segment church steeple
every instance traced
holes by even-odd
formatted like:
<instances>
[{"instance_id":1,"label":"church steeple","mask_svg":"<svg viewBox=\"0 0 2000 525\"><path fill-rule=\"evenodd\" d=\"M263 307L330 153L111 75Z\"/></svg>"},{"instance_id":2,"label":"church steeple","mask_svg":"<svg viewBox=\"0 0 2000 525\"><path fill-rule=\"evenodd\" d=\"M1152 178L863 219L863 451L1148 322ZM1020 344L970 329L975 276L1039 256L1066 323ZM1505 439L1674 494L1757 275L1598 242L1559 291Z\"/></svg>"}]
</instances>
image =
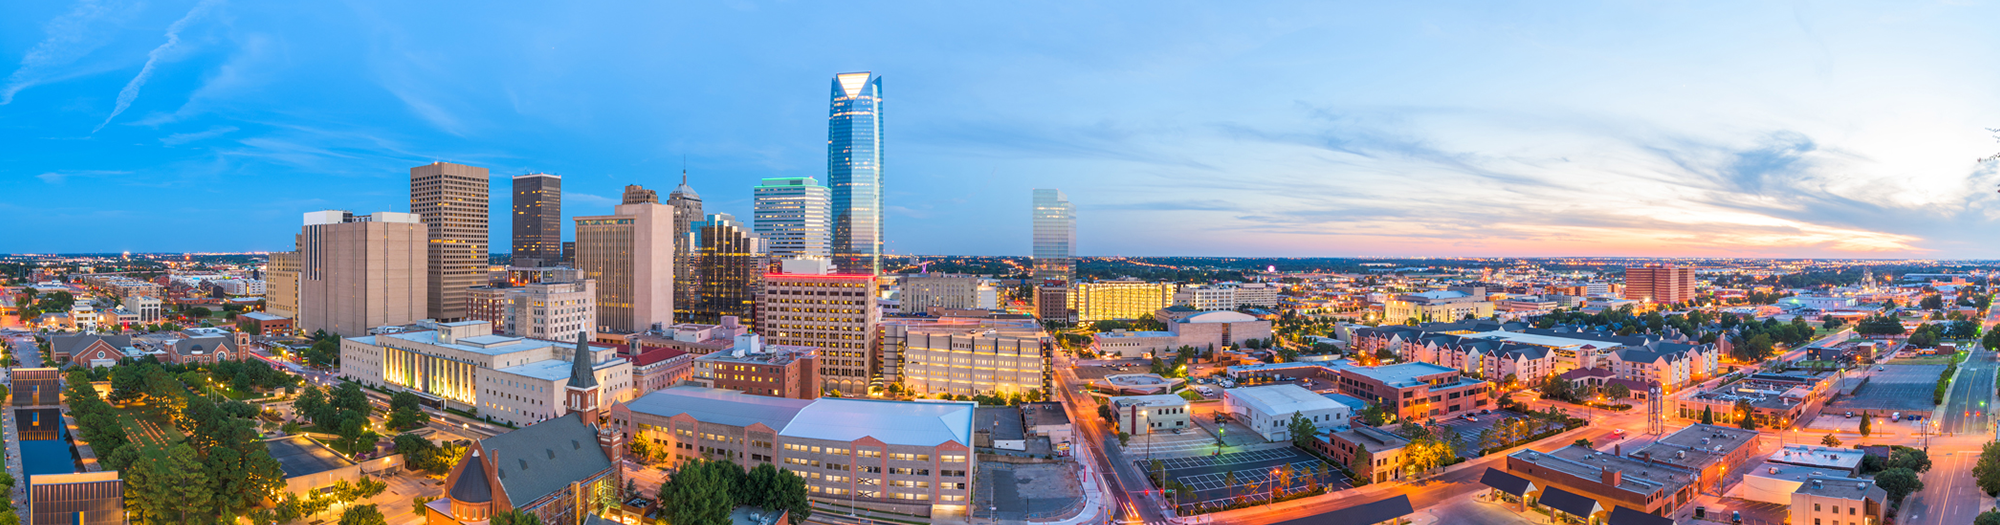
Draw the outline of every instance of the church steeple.
<instances>
[{"instance_id":1,"label":"church steeple","mask_svg":"<svg viewBox=\"0 0 2000 525\"><path fill-rule=\"evenodd\" d=\"M588 332L580 332L577 339L571 374L567 386L574 388L588 389L600 386L594 376L594 367L588 342Z\"/></svg>"}]
</instances>

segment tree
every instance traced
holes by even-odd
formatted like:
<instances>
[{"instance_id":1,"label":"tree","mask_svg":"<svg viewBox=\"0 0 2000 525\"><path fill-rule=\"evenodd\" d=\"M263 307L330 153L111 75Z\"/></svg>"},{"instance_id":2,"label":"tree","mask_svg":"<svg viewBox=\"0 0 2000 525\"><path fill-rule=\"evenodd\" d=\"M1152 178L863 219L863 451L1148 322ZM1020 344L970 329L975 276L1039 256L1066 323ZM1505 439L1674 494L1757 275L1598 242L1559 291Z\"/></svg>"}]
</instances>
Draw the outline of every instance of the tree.
<instances>
[{"instance_id":1,"label":"tree","mask_svg":"<svg viewBox=\"0 0 2000 525\"><path fill-rule=\"evenodd\" d=\"M1129 445L1129 441L1131 436L1129 433L1121 431L1117 436L1119 443L1121 447L1125 447Z\"/></svg>"},{"instance_id":2,"label":"tree","mask_svg":"<svg viewBox=\"0 0 2000 525\"><path fill-rule=\"evenodd\" d=\"M407 464L414 468L436 472L442 470L449 469L451 465L445 465L443 469L434 468L438 449L430 440L420 435L407 433L396 436L393 441L395 453L403 455ZM645 442L644 440L634 439L634 444Z\"/></svg>"},{"instance_id":3,"label":"tree","mask_svg":"<svg viewBox=\"0 0 2000 525\"><path fill-rule=\"evenodd\" d=\"M128 498L131 510L147 521L154 523L189 523L192 517L211 516L208 511L211 493L195 450L185 442L174 445L165 451L131 464L126 476Z\"/></svg>"},{"instance_id":4,"label":"tree","mask_svg":"<svg viewBox=\"0 0 2000 525\"><path fill-rule=\"evenodd\" d=\"M1976 516L1973 525L2000 525L2000 510L1988 510Z\"/></svg>"},{"instance_id":5,"label":"tree","mask_svg":"<svg viewBox=\"0 0 2000 525\"><path fill-rule=\"evenodd\" d=\"M1387 424L1391 418L1389 413L1382 405L1375 403L1371 403L1364 408L1361 415L1362 420L1366 425L1379 427Z\"/></svg>"},{"instance_id":6,"label":"tree","mask_svg":"<svg viewBox=\"0 0 2000 525\"><path fill-rule=\"evenodd\" d=\"M1356 486L1365 485L1372 480L1372 471L1373 459L1372 454L1367 448L1365 444L1357 443L1349 467L1356 476L1355 482Z\"/></svg>"},{"instance_id":7,"label":"tree","mask_svg":"<svg viewBox=\"0 0 2000 525\"><path fill-rule=\"evenodd\" d=\"M1300 413L1295 411L1288 424L1288 429L1294 446L1302 450L1310 450L1317 437L1317 428L1315 424Z\"/></svg>"},{"instance_id":8,"label":"tree","mask_svg":"<svg viewBox=\"0 0 2000 525\"><path fill-rule=\"evenodd\" d=\"M541 525L543 523L537 515L530 512L525 512L517 510L510 510L497 513L491 516L490 525Z\"/></svg>"},{"instance_id":9,"label":"tree","mask_svg":"<svg viewBox=\"0 0 2000 525\"><path fill-rule=\"evenodd\" d=\"M1893 446L1885 467L1892 469L1897 468L1905 468L1917 473L1927 472L1931 468L1932 463L1926 452L1919 449L1903 446Z\"/></svg>"},{"instance_id":10,"label":"tree","mask_svg":"<svg viewBox=\"0 0 2000 525\"><path fill-rule=\"evenodd\" d=\"M679 525L726 525L730 523L729 514L733 509L734 501L731 495L733 475L725 470L732 469L740 472L740 467L727 460L713 461L695 460L687 463L669 477L659 490L657 501L662 502L662 512L667 521Z\"/></svg>"},{"instance_id":11,"label":"tree","mask_svg":"<svg viewBox=\"0 0 2000 525\"><path fill-rule=\"evenodd\" d=\"M1741 418L1738 422L1740 428L1753 430L1756 429L1755 417L1755 413L1754 409L1747 400L1738 400L1735 406L1735 412L1739 413Z\"/></svg>"},{"instance_id":12,"label":"tree","mask_svg":"<svg viewBox=\"0 0 2000 525\"><path fill-rule=\"evenodd\" d=\"M1822 445L1829 447L1839 447L1842 443L1838 438L1830 434L1822 438Z\"/></svg>"},{"instance_id":13,"label":"tree","mask_svg":"<svg viewBox=\"0 0 2000 525\"><path fill-rule=\"evenodd\" d=\"M1587 448L1594 447L1591 441L1584 438L1578 438L1572 445Z\"/></svg>"},{"instance_id":14,"label":"tree","mask_svg":"<svg viewBox=\"0 0 2000 525\"><path fill-rule=\"evenodd\" d=\"M1614 399L1625 399L1631 396L1632 393L1629 387L1623 384L1611 384L1606 391L1606 395Z\"/></svg>"},{"instance_id":15,"label":"tree","mask_svg":"<svg viewBox=\"0 0 2000 525\"><path fill-rule=\"evenodd\" d=\"M1871 434L1872 420L1872 415L1866 412L1863 412L1861 422L1860 420L1858 431L1862 437L1866 438Z\"/></svg>"},{"instance_id":16,"label":"tree","mask_svg":"<svg viewBox=\"0 0 2000 525\"><path fill-rule=\"evenodd\" d=\"M1982 451L1973 469L1973 473L1978 486L1990 496L2000 495L2000 441L1986 443L1983 447Z\"/></svg>"},{"instance_id":17,"label":"tree","mask_svg":"<svg viewBox=\"0 0 2000 525\"><path fill-rule=\"evenodd\" d=\"M1705 405L1700 416L1700 423L1705 424L1713 424L1714 420L1712 407Z\"/></svg>"},{"instance_id":18,"label":"tree","mask_svg":"<svg viewBox=\"0 0 2000 525\"><path fill-rule=\"evenodd\" d=\"M386 525L386 520L384 516L375 505L363 505L351 506L344 510L338 523L340 525Z\"/></svg>"},{"instance_id":19,"label":"tree","mask_svg":"<svg viewBox=\"0 0 2000 525\"><path fill-rule=\"evenodd\" d=\"M419 409L413 408L398 408L391 411L386 423L392 430L411 430L423 427L430 422L430 416Z\"/></svg>"},{"instance_id":20,"label":"tree","mask_svg":"<svg viewBox=\"0 0 2000 525\"><path fill-rule=\"evenodd\" d=\"M1899 501L1909 494L1920 491L1924 488L1924 484L1913 470L1903 468L1892 468L1882 472L1876 476L1877 485L1886 491L1891 501Z\"/></svg>"}]
</instances>

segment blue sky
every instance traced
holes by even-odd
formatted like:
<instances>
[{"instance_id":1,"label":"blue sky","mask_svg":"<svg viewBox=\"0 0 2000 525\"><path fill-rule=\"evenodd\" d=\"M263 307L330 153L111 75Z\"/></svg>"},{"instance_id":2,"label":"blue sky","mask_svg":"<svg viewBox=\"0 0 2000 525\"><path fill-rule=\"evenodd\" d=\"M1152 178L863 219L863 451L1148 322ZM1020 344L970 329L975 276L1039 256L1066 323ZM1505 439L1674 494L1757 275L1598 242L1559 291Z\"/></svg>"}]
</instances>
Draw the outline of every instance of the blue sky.
<instances>
[{"instance_id":1,"label":"blue sky","mask_svg":"<svg viewBox=\"0 0 2000 525\"><path fill-rule=\"evenodd\" d=\"M1062 188L1079 207L1079 252L1088 255L1276 255L2000 257L1991 233L2000 217L2000 173L1976 159L2000 151L1988 127L2000 127L2000 37L1981 24L1997 15L1985 2L1883 3L1841 8L1783 2L1447 3L1113 3L811 2L621 3L110 1L8 3L0 9L0 218L0 252L288 250L302 212L324 209L407 211L407 168L439 159L491 168L501 198L509 175L542 170L566 177L565 215L606 213L625 183L670 190L685 161L709 209L749 217L749 189L762 176L825 176L826 99L833 73L870 69L885 76L887 238L895 254L1027 254L1030 188ZM494 223L495 244L504 251L506 223Z\"/></svg>"}]
</instances>

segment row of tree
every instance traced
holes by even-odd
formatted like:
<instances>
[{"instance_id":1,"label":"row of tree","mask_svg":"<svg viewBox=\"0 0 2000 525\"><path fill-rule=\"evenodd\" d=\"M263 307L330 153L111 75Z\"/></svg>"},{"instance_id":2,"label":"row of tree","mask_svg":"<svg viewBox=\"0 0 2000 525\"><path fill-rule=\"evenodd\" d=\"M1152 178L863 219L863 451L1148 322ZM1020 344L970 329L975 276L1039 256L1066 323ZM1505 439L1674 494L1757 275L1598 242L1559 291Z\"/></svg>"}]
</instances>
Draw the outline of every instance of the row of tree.
<instances>
[{"instance_id":1,"label":"row of tree","mask_svg":"<svg viewBox=\"0 0 2000 525\"><path fill-rule=\"evenodd\" d=\"M103 458L106 468L118 470L126 483L128 506L135 523L230 523L282 487L284 474L258 435L254 418L260 410L251 404L199 393L155 363L141 363L117 366L110 374L115 379L122 376L141 378L122 395L127 403L144 403L151 412L173 423L186 437L183 441L145 446L124 441L121 430L102 428L82 432L88 440L92 434L114 447L107 451L92 439L93 449ZM69 373L69 399L82 427L118 427L114 411L89 385L89 372L77 368ZM197 381L208 379L200 369L183 371Z\"/></svg>"},{"instance_id":2,"label":"row of tree","mask_svg":"<svg viewBox=\"0 0 2000 525\"><path fill-rule=\"evenodd\" d=\"M740 465L728 460L695 460L683 464L660 488L657 495L665 521L679 525L728 525L731 521L729 515L737 506L753 506L769 511L787 511L790 525L799 525L813 513L807 499L805 479L799 475L766 463L746 472Z\"/></svg>"},{"instance_id":3,"label":"row of tree","mask_svg":"<svg viewBox=\"0 0 2000 525\"><path fill-rule=\"evenodd\" d=\"M343 383L338 386L325 390L311 385L306 385L294 401L293 406L297 413L320 431L340 436L330 444L337 449L352 453L360 452L380 440L380 436L369 427L369 417L373 409L361 387L354 383Z\"/></svg>"}]
</instances>

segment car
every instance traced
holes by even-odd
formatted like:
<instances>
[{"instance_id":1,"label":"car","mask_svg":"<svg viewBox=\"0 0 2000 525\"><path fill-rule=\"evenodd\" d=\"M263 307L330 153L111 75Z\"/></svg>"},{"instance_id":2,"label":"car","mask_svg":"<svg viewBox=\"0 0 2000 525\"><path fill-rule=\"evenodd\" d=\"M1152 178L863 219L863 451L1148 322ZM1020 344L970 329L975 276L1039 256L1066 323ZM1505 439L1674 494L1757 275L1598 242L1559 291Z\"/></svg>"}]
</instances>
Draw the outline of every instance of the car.
<instances>
[{"instance_id":1,"label":"car","mask_svg":"<svg viewBox=\"0 0 2000 525\"><path fill-rule=\"evenodd\" d=\"M1846 419L1847 418L1851 418L1855 417L1855 413L1851 411L1847 411L1845 414Z\"/></svg>"},{"instance_id":2,"label":"car","mask_svg":"<svg viewBox=\"0 0 2000 525\"><path fill-rule=\"evenodd\" d=\"M1477 418L1471 414L1466 414L1461 417L1465 420L1469 422L1476 422Z\"/></svg>"},{"instance_id":3,"label":"car","mask_svg":"<svg viewBox=\"0 0 2000 525\"><path fill-rule=\"evenodd\" d=\"M1626 431L1623 429L1615 429L1611 432L1613 437L1621 438L1625 436Z\"/></svg>"}]
</instances>

